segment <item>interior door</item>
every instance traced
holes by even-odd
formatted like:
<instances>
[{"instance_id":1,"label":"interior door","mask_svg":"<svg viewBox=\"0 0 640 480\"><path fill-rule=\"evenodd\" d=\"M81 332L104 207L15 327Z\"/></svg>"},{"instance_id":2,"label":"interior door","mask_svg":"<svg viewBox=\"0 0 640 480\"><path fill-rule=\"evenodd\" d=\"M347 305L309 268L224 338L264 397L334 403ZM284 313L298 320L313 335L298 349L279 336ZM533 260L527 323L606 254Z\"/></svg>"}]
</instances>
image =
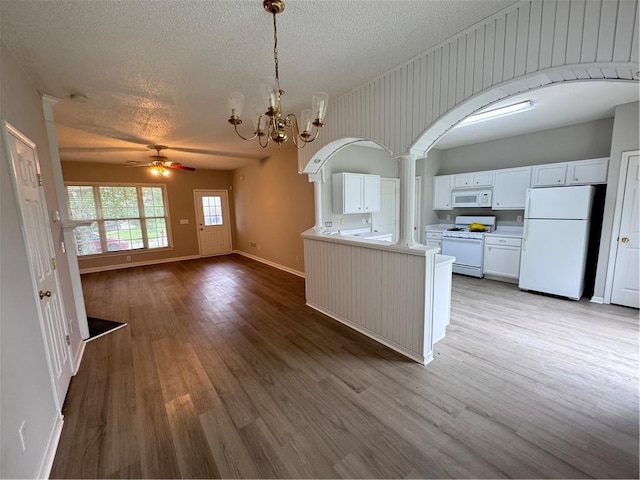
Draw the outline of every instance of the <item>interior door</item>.
<instances>
[{"instance_id":1,"label":"interior door","mask_svg":"<svg viewBox=\"0 0 640 480\"><path fill-rule=\"evenodd\" d=\"M231 252L231 243L230 222L228 202L228 193L224 190L194 190L195 197L196 215L198 225L200 256L210 256L214 255L227 254Z\"/></svg>"},{"instance_id":2,"label":"interior door","mask_svg":"<svg viewBox=\"0 0 640 480\"><path fill-rule=\"evenodd\" d=\"M7 158L10 164L15 193L19 203L23 234L27 248L27 254L30 265L34 294L38 307L45 348L58 408L61 410L72 375L72 370L67 332L67 325L55 263L55 254L52 235L49 226L46 202L40 180L40 170L34 143L4 121L3 126L3 136L7 151Z\"/></svg>"},{"instance_id":3,"label":"interior door","mask_svg":"<svg viewBox=\"0 0 640 480\"><path fill-rule=\"evenodd\" d=\"M639 198L640 192L640 166L639 162L640 156L634 155L629 158L625 185L624 189L621 219L621 226L618 238L617 254L615 261L611 302L617 304L638 308L640 300L640 276L638 268L640 257L639 221L640 213L640 202Z\"/></svg>"}]
</instances>

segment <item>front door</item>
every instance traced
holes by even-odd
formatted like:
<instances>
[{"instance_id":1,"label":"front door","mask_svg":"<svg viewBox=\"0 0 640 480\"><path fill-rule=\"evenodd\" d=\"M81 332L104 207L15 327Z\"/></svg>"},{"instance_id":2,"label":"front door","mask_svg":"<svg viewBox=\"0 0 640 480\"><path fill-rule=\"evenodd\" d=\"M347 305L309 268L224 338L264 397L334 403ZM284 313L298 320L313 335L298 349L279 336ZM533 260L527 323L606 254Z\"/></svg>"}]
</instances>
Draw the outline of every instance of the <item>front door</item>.
<instances>
[{"instance_id":1,"label":"front door","mask_svg":"<svg viewBox=\"0 0 640 480\"><path fill-rule=\"evenodd\" d=\"M44 333L45 349L56 396L57 406L61 410L71 378L72 370L68 342L67 327L55 262L55 254L52 235L49 226L46 203L43 190L39 180L40 170L36 152L35 144L7 123L3 121L3 135L14 186L19 205L24 238L27 249L27 254L30 265L34 295L39 307L40 323Z\"/></svg>"},{"instance_id":2,"label":"front door","mask_svg":"<svg viewBox=\"0 0 640 480\"><path fill-rule=\"evenodd\" d=\"M640 237L639 233L640 203L640 156L634 155L629 158L623 197L623 201L620 228L618 239L617 253L614 267L613 286L611 299L612 303L638 308L640 301L640 281L638 267L640 259Z\"/></svg>"},{"instance_id":3,"label":"front door","mask_svg":"<svg viewBox=\"0 0 640 480\"><path fill-rule=\"evenodd\" d=\"M231 253L231 240L228 195L225 190L195 190L196 219L198 223L200 257L209 256Z\"/></svg>"}]
</instances>

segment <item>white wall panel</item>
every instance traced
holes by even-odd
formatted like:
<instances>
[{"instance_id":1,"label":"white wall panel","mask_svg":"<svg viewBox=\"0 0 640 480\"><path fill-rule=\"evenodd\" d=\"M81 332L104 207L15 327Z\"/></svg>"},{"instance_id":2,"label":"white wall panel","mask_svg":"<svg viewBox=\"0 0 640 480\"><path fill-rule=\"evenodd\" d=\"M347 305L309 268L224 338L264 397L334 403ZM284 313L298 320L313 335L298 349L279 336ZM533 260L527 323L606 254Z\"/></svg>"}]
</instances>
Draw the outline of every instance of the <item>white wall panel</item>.
<instances>
[{"instance_id":1,"label":"white wall panel","mask_svg":"<svg viewBox=\"0 0 640 480\"><path fill-rule=\"evenodd\" d=\"M618 10L618 0L602 0L601 16L600 21L596 61L601 62L606 62L611 60L613 56L613 47L615 39L615 33Z\"/></svg>"},{"instance_id":2,"label":"white wall panel","mask_svg":"<svg viewBox=\"0 0 640 480\"><path fill-rule=\"evenodd\" d=\"M567 44L566 63L569 64L580 63L583 34L583 30L585 11L585 0L571 0L570 11L567 39Z\"/></svg>"},{"instance_id":3,"label":"white wall panel","mask_svg":"<svg viewBox=\"0 0 640 480\"><path fill-rule=\"evenodd\" d=\"M414 359L423 362L431 359L431 298L425 295L425 288L429 286L426 271L433 268L433 256L423 252L395 251L384 248L369 248L361 244L347 244L304 238L307 304Z\"/></svg>"},{"instance_id":4,"label":"white wall panel","mask_svg":"<svg viewBox=\"0 0 640 480\"><path fill-rule=\"evenodd\" d=\"M502 96L552 82L608 78L629 79L638 68L638 0L523 0L349 93L331 101L325 127L317 140L299 153L300 165L307 165L305 173L314 173L320 169L331 151L324 148L318 162L308 163L323 146L344 138L359 138L375 140L396 155L408 153L423 154L435 139L463 116L489 103L496 96L491 93L498 86ZM450 123L427 132L429 127L439 120ZM464 104L464 108L451 114L455 108Z\"/></svg>"}]
</instances>

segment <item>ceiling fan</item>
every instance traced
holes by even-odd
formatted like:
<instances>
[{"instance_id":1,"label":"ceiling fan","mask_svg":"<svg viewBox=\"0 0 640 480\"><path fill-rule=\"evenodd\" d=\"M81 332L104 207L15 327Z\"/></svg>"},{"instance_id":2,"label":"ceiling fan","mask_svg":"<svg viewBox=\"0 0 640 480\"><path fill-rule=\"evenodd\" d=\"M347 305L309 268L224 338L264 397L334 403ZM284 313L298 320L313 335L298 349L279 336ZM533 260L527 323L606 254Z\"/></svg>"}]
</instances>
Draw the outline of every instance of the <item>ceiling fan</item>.
<instances>
[{"instance_id":1,"label":"ceiling fan","mask_svg":"<svg viewBox=\"0 0 640 480\"><path fill-rule=\"evenodd\" d=\"M150 156L151 162L144 164L129 164L128 167L151 167L150 170L153 175L160 176L169 176L169 169L173 169L189 171L195 171L195 168L186 166L178 162L171 161L165 156L160 153L161 151L170 148L165 145L149 145L146 147L157 152L156 154Z\"/></svg>"}]
</instances>

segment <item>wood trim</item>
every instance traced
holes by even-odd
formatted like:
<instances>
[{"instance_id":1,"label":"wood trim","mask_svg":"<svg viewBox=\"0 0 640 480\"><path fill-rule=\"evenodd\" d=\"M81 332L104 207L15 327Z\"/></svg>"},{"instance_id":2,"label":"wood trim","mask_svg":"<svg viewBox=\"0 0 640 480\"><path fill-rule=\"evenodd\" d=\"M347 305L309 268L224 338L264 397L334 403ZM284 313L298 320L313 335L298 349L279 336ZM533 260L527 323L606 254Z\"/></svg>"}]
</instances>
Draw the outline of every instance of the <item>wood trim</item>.
<instances>
[{"instance_id":1,"label":"wood trim","mask_svg":"<svg viewBox=\"0 0 640 480\"><path fill-rule=\"evenodd\" d=\"M152 265L190 260L202 258L198 255L191 255L189 256L175 257L153 260L134 262L123 264L111 265L80 269L80 274L93 273L115 270L124 269L135 267Z\"/></svg>"},{"instance_id":2,"label":"wood trim","mask_svg":"<svg viewBox=\"0 0 640 480\"><path fill-rule=\"evenodd\" d=\"M305 279L305 273L285 266L257 256L248 253L243 251L238 250L234 250L232 253L238 254L257 261L273 267L278 269L292 274Z\"/></svg>"}]
</instances>

